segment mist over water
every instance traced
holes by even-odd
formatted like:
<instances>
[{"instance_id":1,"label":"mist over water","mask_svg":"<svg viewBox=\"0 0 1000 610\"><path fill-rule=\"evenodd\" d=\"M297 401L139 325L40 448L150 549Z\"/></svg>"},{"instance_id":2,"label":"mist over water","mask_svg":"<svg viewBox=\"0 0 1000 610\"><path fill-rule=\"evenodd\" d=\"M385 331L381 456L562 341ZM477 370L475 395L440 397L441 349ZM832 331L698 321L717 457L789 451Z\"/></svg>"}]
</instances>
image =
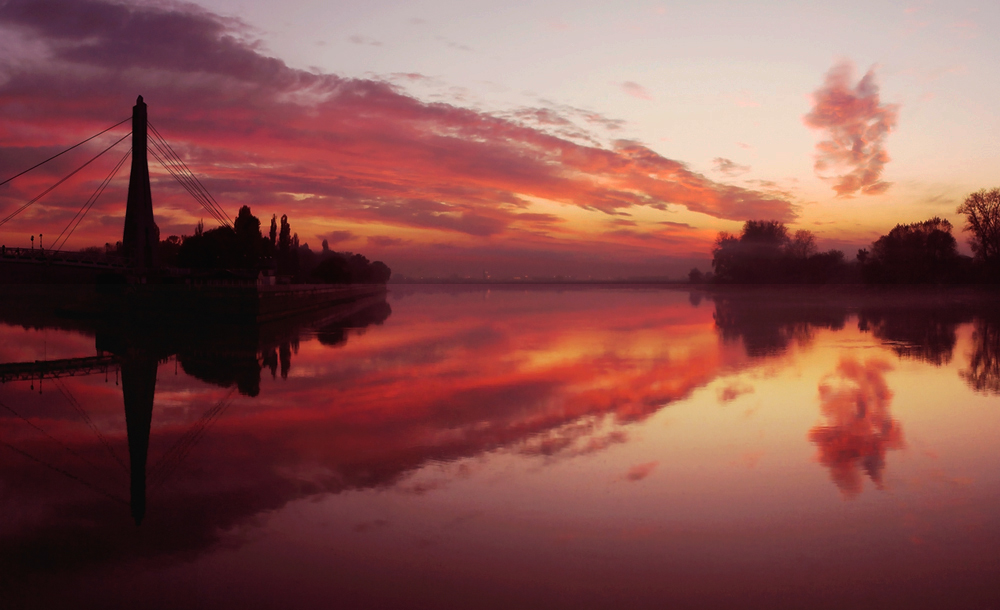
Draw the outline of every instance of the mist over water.
<instances>
[{"instance_id":1,"label":"mist over water","mask_svg":"<svg viewBox=\"0 0 1000 610\"><path fill-rule=\"evenodd\" d=\"M155 385L145 465L144 514L136 526L134 410L123 396L123 373L133 379L142 337L108 356L106 330L8 308L0 314L0 363L108 357L113 360L71 377L7 380L0 388L0 591L13 607L182 607L507 608L706 607L782 608L991 607L1000 603L997 587L1000 495L1000 317L990 296L922 291L844 293L794 289L692 291L645 288L400 287L378 300L269 327L238 328L168 341L169 348L150 349Z\"/></svg>"}]
</instances>

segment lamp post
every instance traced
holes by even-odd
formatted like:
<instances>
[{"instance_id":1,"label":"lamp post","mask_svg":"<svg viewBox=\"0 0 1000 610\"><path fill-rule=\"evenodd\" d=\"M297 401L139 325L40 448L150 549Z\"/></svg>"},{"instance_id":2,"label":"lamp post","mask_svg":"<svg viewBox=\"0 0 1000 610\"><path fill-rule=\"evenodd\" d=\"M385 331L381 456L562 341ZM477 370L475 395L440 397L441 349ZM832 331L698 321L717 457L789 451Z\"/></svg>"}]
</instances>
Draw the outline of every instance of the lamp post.
<instances>
[{"instance_id":1,"label":"lamp post","mask_svg":"<svg viewBox=\"0 0 1000 610\"><path fill-rule=\"evenodd\" d=\"M31 242L32 254L34 251L34 235L31 235Z\"/></svg>"}]
</instances>

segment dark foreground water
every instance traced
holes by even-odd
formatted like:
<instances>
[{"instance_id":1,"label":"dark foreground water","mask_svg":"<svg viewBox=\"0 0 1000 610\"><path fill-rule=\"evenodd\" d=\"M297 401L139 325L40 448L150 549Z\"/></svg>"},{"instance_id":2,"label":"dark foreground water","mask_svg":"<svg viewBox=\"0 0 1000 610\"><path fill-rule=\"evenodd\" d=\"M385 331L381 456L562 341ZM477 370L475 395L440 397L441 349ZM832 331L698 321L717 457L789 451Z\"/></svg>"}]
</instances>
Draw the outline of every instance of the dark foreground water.
<instances>
[{"instance_id":1,"label":"dark foreground water","mask_svg":"<svg viewBox=\"0 0 1000 610\"><path fill-rule=\"evenodd\" d=\"M0 386L0 607L114 608L998 608L1000 598L1000 300L915 292L860 294L788 290L707 293L653 289L395 289L383 301L327 312L275 327L205 331L200 337L152 337L92 328L85 322L11 312L0 325L0 362L70 359L59 379L11 378Z\"/></svg>"}]
</instances>

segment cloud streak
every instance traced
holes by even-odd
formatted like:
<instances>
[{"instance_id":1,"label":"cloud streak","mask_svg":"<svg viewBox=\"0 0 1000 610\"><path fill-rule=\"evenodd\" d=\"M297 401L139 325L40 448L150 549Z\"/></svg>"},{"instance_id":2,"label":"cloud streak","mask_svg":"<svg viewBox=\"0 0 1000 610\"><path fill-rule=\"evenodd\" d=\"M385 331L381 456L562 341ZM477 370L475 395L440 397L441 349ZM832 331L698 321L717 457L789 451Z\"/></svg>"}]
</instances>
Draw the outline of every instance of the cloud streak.
<instances>
[{"instance_id":1,"label":"cloud streak","mask_svg":"<svg viewBox=\"0 0 1000 610\"><path fill-rule=\"evenodd\" d=\"M833 178L833 188L839 197L848 197L857 194L877 195L886 192L892 184L881 180L883 169L890 159L885 147L886 138L897 125L898 104L882 104L873 67L855 85L855 67L850 61L842 61L829 69L823 86L813 93L813 108L803 119L806 126L823 132L826 138L817 144L815 170L819 176L831 172L841 172Z\"/></svg>"},{"instance_id":2,"label":"cloud streak","mask_svg":"<svg viewBox=\"0 0 1000 610\"><path fill-rule=\"evenodd\" d=\"M713 161L715 171L730 177L737 176L750 171L751 166L741 165L727 158L717 157Z\"/></svg>"},{"instance_id":3,"label":"cloud streak","mask_svg":"<svg viewBox=\"0 0 1000 610\"><path fill-rule=\"evenodd\" d=\"M652 96L642 85L632 81L624 81L621 85L622 90L627 94L633 97L644 100L650 101L654 100Z\"/></svg>"},{"instance_id":4,"label":"cloud streak","mask_svg":"<svg viewBox=\"0 0 1000 610\"><path fill-rule=\"evenodd\" d=\"M597 245L613 260L631 241L561 222L564 217L534 209L537 201L616 216L638 207L664 210L683 208L720 219L772 218L791 221L797 208L781 196L719 183L635 141L622 139L599 144L600 137L572 138L556 129L585 135L592 122L611 129L619 123L559 107L535 111L529 119L419 100L389 81L345 78L316 71L297 70L264 53L247 26L185 3L126 5L96 0L13 0L0 5L0 34L18 34L10 40L31 40L32 50L23 49L0 65L0 175L13 174L27 160L95 132L127 113L138 93L145 95L153 122L230 213L246 203L260 216L287 213L303 236L348 230L362 238L405 230L413 243L513 247L533 250ZM166 175L155 174L153 189L158 218L165 217L165 231L180 231L198 221L198 209ZM104 203L77 233L93 243L117 239L114 218L123 215L124 197L109 191ZM34 195L57 177L58 167L0 194L0 211ZM35 220L70 216L79 205L79 196L47 198ZM678 255L677 241L657 240L647 247L653 256ZM707 253L711 237L689 228L686 240ZM38 230L58 233L60 227L40 226ZM10 223L11 232L26 232Z\"/></svg>"}]
</instances>

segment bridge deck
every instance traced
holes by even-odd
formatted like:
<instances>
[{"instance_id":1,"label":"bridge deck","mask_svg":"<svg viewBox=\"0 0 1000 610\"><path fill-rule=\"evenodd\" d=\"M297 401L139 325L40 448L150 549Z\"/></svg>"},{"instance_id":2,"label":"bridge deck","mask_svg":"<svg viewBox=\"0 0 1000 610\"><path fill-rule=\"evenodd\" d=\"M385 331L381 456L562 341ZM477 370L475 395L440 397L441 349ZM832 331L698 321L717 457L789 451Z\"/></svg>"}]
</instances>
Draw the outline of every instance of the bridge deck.
<instances>
[{"instance_id":1,"label":"bridge deck","mask_svg":"<svg viewBox=\"0 0 1000 610\"><path fill-rule=\"evenodd\" d=\"M126 270L125 260L113 255L95 254L71 251L44 250L38 249L34 250L19 248L8 248L4 246L0 252L0 261L11 263L56 265L115 270Z\"/></svg>"},{"instance_id":2,"label":"bridge deck","mask_svg":"<svg viewBox=\"0 0 1000 610\"><path fill-rule=\"evenodd\" d=\"M0 383L15 381L35 380L41 377L50 378L68 377L106 372L121 362L117 356L110 355L100 356L0 364Z\"/></svg>"}]
</instances>

